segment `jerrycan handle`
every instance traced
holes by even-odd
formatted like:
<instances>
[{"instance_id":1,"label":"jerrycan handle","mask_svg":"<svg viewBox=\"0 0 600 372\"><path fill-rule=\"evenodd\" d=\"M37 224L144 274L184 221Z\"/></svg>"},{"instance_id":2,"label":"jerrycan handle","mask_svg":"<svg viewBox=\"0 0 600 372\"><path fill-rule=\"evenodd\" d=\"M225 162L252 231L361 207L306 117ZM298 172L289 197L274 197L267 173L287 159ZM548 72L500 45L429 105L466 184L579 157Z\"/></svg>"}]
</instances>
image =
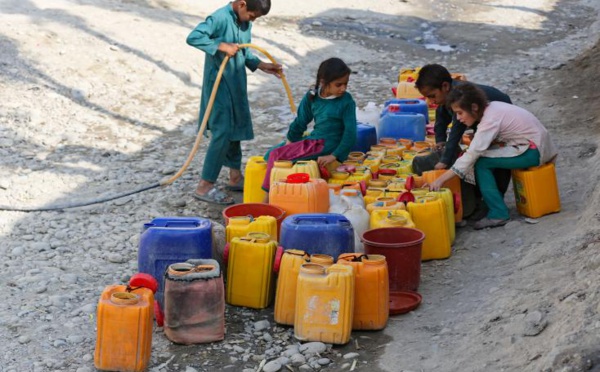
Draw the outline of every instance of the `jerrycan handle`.
<instances>
[{"instance_id":1,"label":"jerrycan handle","mask_svg":"<svg viewBox=\"0 0 600 372\"><path fill-rule=\"evenodd\" d=\"M326 217L322 216L297 216L292 218L294 223L299 225L304 224L318 224L316 223L325 224L329 224L329 220Z\"/></svg>"},{"instance_id":2,"label":"jerrycan handle","mask_svg":"<svg viewBox=\"0 0 600 372\"><path fill-rule=\"evenodd\" d=\"M198 227L198 223L197 221L189 220L182 220L178 221L170 221L166 222L165 227L176 228L185 228Z\"/></svg>"},{"instance_id":3,"label":"jerrycan handle","mask_svg":"<svg viewBox=\"0 0 600 372\"><path fill-rule=\"evenodd\" d=\"M461 203L461 195L458 193L453 193L454 214L455 213L457 213L459 211Z\"/></svg>"},{"instance_id":4,"label":"jerrycan handle","mask_svg":"<svg viewBox=\"0 0 600 372\"><path fill-rule=\"evenodd\" d=\"M278 246L276 251L275 253L275 257L273 267L273 271L274 273L278 273L280 269L281 262L284 251L283 247L282 246Z\"/></svg>"},{"instance_id":5,"label":"jerrycan handle","mask_svg":"<svg viewBox=\"0 0 600 372\"><path fill-rule=\"evenodd\" d=\"M288 183L296 184L299 183L308 183L310 179L310 178L309 174L305 173L294 173L287 176L286 181Z\"/></svg>"}]
</instances>

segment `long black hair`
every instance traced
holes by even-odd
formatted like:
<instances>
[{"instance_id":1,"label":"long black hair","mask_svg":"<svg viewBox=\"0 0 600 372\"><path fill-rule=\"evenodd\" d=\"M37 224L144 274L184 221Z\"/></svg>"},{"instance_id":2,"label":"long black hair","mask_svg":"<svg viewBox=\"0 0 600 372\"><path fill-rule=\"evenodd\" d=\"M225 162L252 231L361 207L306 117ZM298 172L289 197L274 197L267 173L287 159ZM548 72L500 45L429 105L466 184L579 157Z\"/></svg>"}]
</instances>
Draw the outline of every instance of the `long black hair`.
<instances>
[{"instance_id":1,"label":"long black hair","mask_svg":"<svg viewBox=\"0 0 600 372\"><path fill-rule=\"evenodd\" d=\"M484 111L488 104L488 100L483 90L478 87L474 84L469 82L463 82L454 87L448 94L446 101L446 106L450 109L453 104L457 104L460 108L479 120L481 119ZM473 109L473 103L479 108L476 113Z\"/></svg>"},{"instance_id":2,"label":"long black hair","mask_svg":"<svg viewBox=\"0 0 600 372\"><path fill-rule=\"evenodd\" d=\"M323 82L323 85L327 85L333 81L339 79L348 75L351 73L351 69L347 66L345 62L339 58L334 57L326 60L321 63L318 69L315 86L314 87L313 95L309 96L312 101L317 93L318 94L319 89L321 81Z\"/></svg>"}]
</instances>

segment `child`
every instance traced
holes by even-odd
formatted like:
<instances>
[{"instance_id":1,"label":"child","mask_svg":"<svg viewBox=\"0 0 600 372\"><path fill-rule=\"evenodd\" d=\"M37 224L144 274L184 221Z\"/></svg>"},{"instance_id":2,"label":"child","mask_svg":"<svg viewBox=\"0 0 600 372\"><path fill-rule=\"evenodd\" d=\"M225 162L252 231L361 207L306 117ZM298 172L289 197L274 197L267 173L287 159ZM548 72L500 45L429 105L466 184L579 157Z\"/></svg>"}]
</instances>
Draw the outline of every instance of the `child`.
<instances>
[{"instance_id":1,"label":"child","mask_svg":"<svg viewBox=\"0 0 600 372\"><path fill-rule=\"evenodd\" d=\"M450 169L460 152L460 141L467 127L459 121L446 104L448 94L463 82L453 80L450 73L444 66L437 64L428 64L421 68L415 85L419 92L432 103L438 105L436 110L434 127L436 148L440 153L439 157L436 151L430 156L417 158L412 162L416 173L433 169ZM481 202L481 197L475 187L468 184L462 183L464 216L472 220L478 220L484 217L488 210L487 206ZM508 95L493 87L484 85L476 84L484 93L488 101L498 101L512 103ZM506 194L510 181L511 175L510 170L500 169L493 172L501 194ZM448 136L447 133L449 124L453 124ZM472 129L476 130L476 125Z\"/></svg>"},{"instance_id":2,"label":"child","mask_svg":"<svg viewBox=\"0 0 600 372\"><path fill-rule=\"evenodd\" d=\"M207 126L211 132L210 141L204 161L201 179L193 196L203 201L224 205L233 204L233 199L214 186L223 165L230 168L227 190L242 191L244 182L241 170L241 150L240 141L254 138L247 93L246 67L253 71L258 70L279 76L281 65L263 62L246 48L240 49L238 44L251 43L252 21L268 13L271 5L269 0L235 0L209 16L192 31L186 40L188 44L205 52L205 62L203 75L202 94L199 117L203 119L218 71L225 56L230 57L221 80Z\"/></svg>"},{"instance_id":3,"label":"child","mask_svg":"<svg viewBox=\"0 0 600 372\"><path fill-rule=\"evenodd\" d=\"M475 229L503 226L510 220L508 209L499 190L492 172L495 169L518 169L531 167L553 161L557 153L546 129L533 114L522 108L502 102L488 102L484 92L474 84L466 83L456 87L448 94L447 103L462 123L467 127L471 127L478 122L478 129L468 149L454 164L451 168L430 184L430 190L438 190L444 183L457 175L473 185L476 177L477 184L489 209L487 216L476 223Z\"/></svg>"},{"instance_id":4,"label":"child","mask_svg":"<svg viewBox=\"0 0 600 372\"><path fill-rule=\"evenodd\" d=\"M268 192L270 188L270 173L275 161L282 160L299 160L316 159L319 166L324 167L335 161L344 162L356 141L356 105L350 93L346 91L351 70L340 58L330 58L320 64L317 74L315 87L305 94L298 108L297 116L290 125L285 142L270 149L265 156L267 163L267 171L262 188ZM302 137L309 123L314 120L315 125L312 132L306 137Z\"/></svg>"}]
</instances>

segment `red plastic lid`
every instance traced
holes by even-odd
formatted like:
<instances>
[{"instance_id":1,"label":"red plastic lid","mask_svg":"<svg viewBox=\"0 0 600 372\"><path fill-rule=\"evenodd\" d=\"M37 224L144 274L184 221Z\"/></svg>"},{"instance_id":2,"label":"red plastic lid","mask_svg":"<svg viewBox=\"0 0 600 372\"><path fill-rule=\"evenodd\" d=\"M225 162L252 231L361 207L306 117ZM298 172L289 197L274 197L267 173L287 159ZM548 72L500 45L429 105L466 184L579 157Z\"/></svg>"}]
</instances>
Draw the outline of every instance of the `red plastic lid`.
<instances>
[{"instance_id":1,"label":"red plastic lid","mask_svg":"<svg viewBox=\"0 0 600 372\"><path fill-rule=\"evenodd\" d=\"M155 278L151 275L146 273L135 273L130 279L128 283L130 287L135 288L143 287L149 289L155 294L159 285Z\"/></svg>"},{"instance_id":2,"label":"red plastic lid","mask_svg":"<svg viewBox=\"0 0 600 372\"><path fill-rule=\"evenodd\" d=\"M327 180L332 177L331 176L331 175L327 168L323 166L319 166L320 174L323 179Z\"/></svg>"},{"instance_id":3,"label":"red plastic lid","mask_svg":"<svg viewBox=\"0 0 600 372\"><path fill-rule=\"evenodd\" d=\"M278 246L276 251L275 256L273 267L273 271L274 273L278 273L280 268L282 258L284 251L283 247L279 246Z\"/></svg>"},{"instance_id":4,"label":"red plastic lid","mask_svg":"<svg viewBox=\"0 0 600 372\"><path fill-rule=\"evenodd\" d=\"M161 309L159 304L158 301L155 300L154 305L154 313L156 322L159 327L163 327L164 323L164 314Z\"/></svg>"},{"instance_id":5,"label":"red plastic lid","mask_svg":"<svg viewBox=\"0 0 600 372\"><path fill-rule=\"evenodd\" d=\"M379 175L387 175L392 176L396 175L397 171L394 169L387 169L383 168L385 169L379 169L378 171Z\"/></svg>"},{"instance_id":6,"label":"red plastic lid","mask_svg":"<svg viewBox=\"0 0 600 372\"><path fill-rule=\"evenodd\" d=\"M286 181L288 183L305 183L309 182L310 178L309 174L307 173L294 173L287 176Z\"/></svg>"},{"instance_id":7,"label":"red plastic lid","mask_svg":"<svg viewBox=\"0 0 600 372\"><path fill-rule=\"evenodd\" d=\"M397 97L397 89L396 87L392 87L391 90L395 98L396 95Z\"/></svg>"},{"instance_id":8,"label":"red plastic lid","mask_svg":"<svg viewBox=\"0 0 600 372\"><path fill-rule=\"evenodd\" d=\"M410 191L407 191L402 193L398 196L397 201L400 202L407 203L416 201L414 196Z\"/></svg>"},{"instance_id":9,"label":"red plastic lid","mask_svg":"<svg viewBox=\"0 0 600 372\"><path fill-rule=\"evenodd\" d=\"M414 187L414 178L413 176L409 176L406 180L405 185L405 189L409 191L413 189Z\"/></svg>"},{"instance_id":10,"label":"red plastic lid","mask_svg":"<svg viewBox=\"0 0 600 372\"><path fill-rule=\"evenodd\" d=\"M399 292L390 292L389 295L390 300L389 305L389 315L395 315L407 313L417 308L420 304L422 300L422 297L419 293L410 291L403 291Z\"/></svg>"}]
</instances>

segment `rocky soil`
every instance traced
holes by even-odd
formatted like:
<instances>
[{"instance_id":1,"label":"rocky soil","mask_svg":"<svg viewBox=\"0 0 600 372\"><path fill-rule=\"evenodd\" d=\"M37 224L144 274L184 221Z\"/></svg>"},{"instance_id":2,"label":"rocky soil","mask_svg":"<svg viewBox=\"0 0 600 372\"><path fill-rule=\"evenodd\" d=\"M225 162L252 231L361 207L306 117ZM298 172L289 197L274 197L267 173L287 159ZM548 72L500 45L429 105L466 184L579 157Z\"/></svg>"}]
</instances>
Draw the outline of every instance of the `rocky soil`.
<instances>
[{"instance_id":1,"label":"rocky soil","mask_svg":"<svg viewBox=\"0 0 600 372\"><path fill-rule=\"evenodd\" d=\"M514 220L503 228L475 232L470 226L459 230L451 259L423 263L420 308L410 314L393 317L383 332L355 332L349 345L298 344L289 328L275 325L270 308L262 311L227 307L227 336L225 342L198 346L174 345L155 327L150 371L364 370L369 371L600 371L600 250L598 168L599 95L595 80L599 74L599 4L592 0L482 1L476 4L455 0L406 1L307 0L275 3L270 14L256 22L253 43L266 48L284 66L296 103L313 80L319 61L334 55L345 59L354 71L349 87L359 106L389 99L400 68L438 62L467 75L470 80L495 86L510 94L513 101L535 113L549 129L560 150L557 172L563 211L529 224L515 211L511 192L507 196ZM145 0L4 0L0 4L0 203L4 209L78 203L139 188L174 174L186 158L195 138L203 55L185 44L185 37L194 26L225 1ZM200 176L203 146L192 165L172 186L154 189L101 204L43 212L0 211L0 253L3 257L0 284L5 300L0 303L0 371L93 371L97 299L105 285L126 282L137 270L138 239L143 224L158 216L200 216L213 219L217 236L222 236L221 209L199 202L190 196ZM282 138L291 115L279 81L256 72L248 80L257 137L244 145L244 156L257 155Z\"/></svg>"}]
</instances>

